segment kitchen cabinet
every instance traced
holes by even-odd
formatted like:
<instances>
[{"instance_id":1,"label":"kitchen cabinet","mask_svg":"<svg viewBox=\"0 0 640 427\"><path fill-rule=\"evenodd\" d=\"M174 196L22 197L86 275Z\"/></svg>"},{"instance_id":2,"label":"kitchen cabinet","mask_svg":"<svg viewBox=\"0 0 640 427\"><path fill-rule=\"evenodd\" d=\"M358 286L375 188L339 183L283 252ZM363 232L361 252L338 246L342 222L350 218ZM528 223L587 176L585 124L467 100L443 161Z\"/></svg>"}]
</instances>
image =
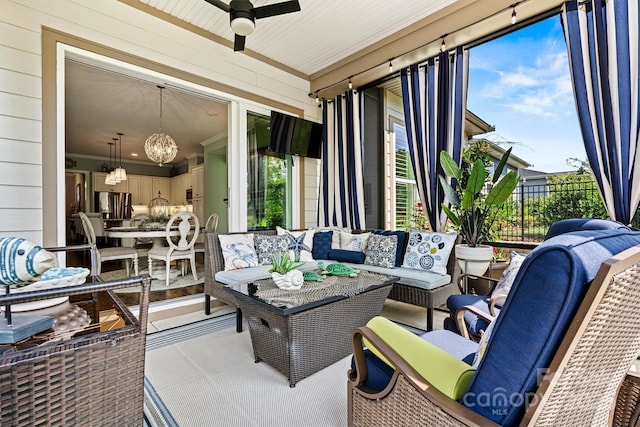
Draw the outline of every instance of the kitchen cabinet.
<instances>
[{"instance_id":1,"label":"kitchen cabinet","mask_svg":"<svg viewBox=\"0 0 640 427\"><path fill-rule=\"evenodd\" d=\"M153 189L153 177L149 176L141 176L140 179L139 191L140 193L140 204L148 205L152 198L157 197L157 192L154 196Z\"/></svg>"},{"instance_id":2,"label":"kitchen cabinet","mask_svg":"<svg viewBox=\"0 0 640 427\"><path fill-rule=\"evenodd\" d=\"M105 191L109 192L128 192L128 181L123 181L115 185L109 185L105 184L105 180L108 173L104 172L92 172L93 183L93 187L94 191L99 192Z\"/></svg>"},{"instance_id":3,"label":"kitchen cabinet","mask_svg":"<svg viewBox=\"0 0 640 427\"><path fill-rule=\"evenodd\" d=\"M152 199L158 196L158 191L161 191L163 197L168 199L169 191L166 185L159 182L162 180L168 180L168 178L136 175L131 175L128 180L129 182L129 191L132 196L132 204L137 205L148 205L151 200Z\"/></svg>"},{"instance_id":4,"label":"kitchen cabinet","mask_svg":"<svg viewBox=\"0 0 640 427\"><path fill-rule=\"evenodd\" d=\"M162 197L166 199L171 203L170 198L171 197L170 192L171 192L170 185L170 178L162 177L152 177L152 192L153 196L151 198L159 197L158 196L159 191Z\"/></svg>"},{"instance_id":5,"label":"kitchen cabinet","mask_svg":"<svg viewBox=\"0 0 640 427\"><path fill-rule=\"evenodd\" d=\"M181 197L180 194L182 187L183 180L182 175L179 175L170 179L170 198L168 198L171 204L174 205L183 204L179 201L184 198L184 196Z\"/></svg>"},{"instance_id":6,"label":"kitchen cabinet","mask_svg":"<svg viewBox=\"0 0 640 427\"><path fill-rule=\"evenodd\" d=\"M193 209L193 213L196 215L201 226L205 226L206 218L204 218L204 200L203 198L199 198L197 199L193 199L192 204Z\"/></svg>"},{"instance_id":7,"label":"kitchen cabinet","mask_svg":"<svg viewBox=\"0 0 640 427\"><path fill-rule=\"evenodd\" d=\"M200 198L204 198L204 165L203 165L192 168L192 180L193 198L195 199Z\"/></svg>"},{"instance_id":8,"label":"kitchen cabinet","mask_svg":"<svg viewBox=\"0 0 640 427\"><path fill-rule=\"evenodd\" d=\"M185 204L185 190L177 190L176 197L172 199L172 178L137 175L128 174L127 181L123 181L113 186L109 186L104 183L107 173L103 172L92 172L93 182L93 191L130 192L133 205L148 205L152 199L158 197L158 192L160 192L162 197L168 200L170 204Z\"/></svg>"},{"instance_id":9,"label":"kitchen cabinet","mask_svg":"<svg viewBox=\"0 0 640 427\"><path fill-rule=\"evenodd\" d=\"M128 192L131 193L131 205L137 205L146 204L146 202L140 200L140 176L134 175L128 175Z\"/></svg>"},{"instance_id":10,"label":"kitchen cabinet","mask_svg":"<svg viewBox=\"0 0 640 427\"><path fill-rule=\"evenodd\" d=\"M175 205L186 205L186 190L191 188L191 173L184 173L186 174L179 175L171 179L171 203Z\"/></svg>"}]
</instances>

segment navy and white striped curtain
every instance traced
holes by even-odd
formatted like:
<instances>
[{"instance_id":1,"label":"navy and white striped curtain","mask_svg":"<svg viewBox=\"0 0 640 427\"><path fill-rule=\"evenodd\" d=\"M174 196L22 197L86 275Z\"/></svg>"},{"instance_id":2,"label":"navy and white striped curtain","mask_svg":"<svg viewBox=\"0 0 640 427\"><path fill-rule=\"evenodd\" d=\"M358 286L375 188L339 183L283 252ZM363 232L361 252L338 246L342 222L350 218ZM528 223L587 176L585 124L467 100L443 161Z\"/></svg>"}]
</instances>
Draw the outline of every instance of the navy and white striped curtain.
<instances>
[{"instance_id":1,"label":"navy and white striped curtain","mask_svg":"<svg viewBox=\"0 0 640 427\"><path fill-rule=\"evenodd\" d=\"M588 2L572 0L565 3L562 14L562 20L568 51L569 61L578 116L588 160L593 171L608 213L612 219L629 224L637 209L640 199L639 131L640 127L639 64L639 0L592 0Z\"/></svg>"},{"instance_id":2,"label":"navy and white striped curtain","mask_svg":"<svg viewBox=\"0 0 640 427\"><path fill-rule=\"evenodd\" d=\"M353 229L365 229L365 221L363 179L363 152L360 125L360 106L359 99L353 91L348 91L331 101L323 101L324 143L322 153L322 163L318 218L318 226L330 226L349 227Z\"/></svg>"},{"instance_id":3,"label":"navy and white striped curtain","mask_svg":"<svg viewBox=\"0 0 640 427\"><path fill-rule=\"evenodd\" d=\"M420 198L428 220L434 231L443 231L446 223L446 216L441 206L445 199L444 191L439 183L438 174L444 175L440 162L440 151L447 150L456 162L460 164L462 143L464 138L464 125L466 106L466 97L468 77L468 52L460 47L452 55L446 52L428 60L425 66L413 65L401 71L401 76L405 123L408 139L409 152Z\"/></svg>"}]
</instances>

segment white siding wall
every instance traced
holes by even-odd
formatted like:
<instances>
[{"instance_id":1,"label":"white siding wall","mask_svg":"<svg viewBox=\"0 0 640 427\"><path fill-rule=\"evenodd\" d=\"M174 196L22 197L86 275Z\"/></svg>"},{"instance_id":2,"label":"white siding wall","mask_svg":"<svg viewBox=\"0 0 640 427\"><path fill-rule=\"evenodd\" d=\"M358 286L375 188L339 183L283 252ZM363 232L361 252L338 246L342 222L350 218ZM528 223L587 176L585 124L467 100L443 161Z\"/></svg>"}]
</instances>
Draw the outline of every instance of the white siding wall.
<instances>
[{"instance_id":1,"label":"white siding wall","mask_svg":"<svg viewBox=\"0 0 640 427\"><path fill-rule=\"evenodd\" d=\"M156 18L114 0L0 0L0 123L0 236L18 235L42 243L42 217L43 213L42 190L42 30L43 26L175 68L304 110L307 118L318 120L320 112L315 103L308 97L309 89L308 81L284 72ZM316 217L306 212L310 208L305 200L305 218ZM315 191L304 198L316 198Z\"/></svg>"},{"instance_id":2,"label":"white siding wall","mask_svg":"<svg viewBox=\"0 0 640 427\"><path fill-rule=\"evenodd\" d=\"M317 227L317 214L320 179L320 168L321 162L318 160L306 157L304 165L304 224L301 224L306 228Z\"/></svg>"}]
</instances>

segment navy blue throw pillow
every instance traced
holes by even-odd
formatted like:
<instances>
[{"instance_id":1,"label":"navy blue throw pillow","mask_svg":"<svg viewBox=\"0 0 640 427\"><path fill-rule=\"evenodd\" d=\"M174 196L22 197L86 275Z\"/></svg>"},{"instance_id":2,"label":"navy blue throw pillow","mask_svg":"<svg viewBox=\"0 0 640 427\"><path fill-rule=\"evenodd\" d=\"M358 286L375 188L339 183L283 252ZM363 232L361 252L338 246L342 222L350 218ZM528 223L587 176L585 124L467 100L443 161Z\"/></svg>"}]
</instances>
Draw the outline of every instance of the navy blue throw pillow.
<instances>
[{"instance_id":1,"label":"navy blue throw pillow","mask_svg":"<svg viewBox=\"0 0 640 427\"><path fill-rule=\"evenodd\" d=\"M365 259L365 253L359 251L355 251L339 249L331 249L329 252L329 259L338 261L343 262L348 262L358 264L363 264Z\"/></svg>"},{"instance_id":2,"label":"navy blue throw pillow","mask_svg":"<svg viewBox=\"0 0 640 427\"><path fill-rule=\"evenodd\" d=\"M330 249L331 251L332 243L333 231L328 231L326 232L316 232L313 237L313 241L312 254L313 259L328 259Z\"/></svg>"},{"instance_id":3,"label":"navy blue throw pillow","mask_svg":"<svg viewBox=\"0 0 640 427\"><path fill-rule=\"evenodd\" d=\"M402 230L386 230L377 229L373 230L374 234L384 235L385 236L396 235L398 239L396 254L395 267L401 267L403 263L404 256L406 248L406 232Z\"/></svg>"}]
</instances>

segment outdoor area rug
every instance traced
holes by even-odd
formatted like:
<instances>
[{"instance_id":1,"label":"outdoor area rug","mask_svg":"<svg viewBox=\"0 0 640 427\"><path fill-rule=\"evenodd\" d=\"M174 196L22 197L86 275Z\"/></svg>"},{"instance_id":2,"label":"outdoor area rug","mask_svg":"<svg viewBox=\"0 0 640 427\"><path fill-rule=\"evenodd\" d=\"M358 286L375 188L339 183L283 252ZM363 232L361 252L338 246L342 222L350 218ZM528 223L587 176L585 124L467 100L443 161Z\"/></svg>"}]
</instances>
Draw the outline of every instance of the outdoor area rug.
<instances>
[{"instance_id":1,"label":"outdoor area rug","mask_svg":"<svg viewBox=\"0 0 640 427\"><path fill-rule=\"evenodd\" d=\"M152 279L151 291L159 291L180 288L204 283L204 264L197 264L196 273L199 278L195 281L189 267L186 276L179 276L178 271L174 269L171 274L169 285L167 287L164 277L164 265L158 262L158 267L154 262L154 272L162 272L162 279ZM100 278L105 281L123 278L127 277L124 269L100 273ZM115 290L116 293L131 293L140 291L140 286L125 288ZM138 275L148 274L148 269L145 264L140 263Z\"/></svg>"},{"instance_id":2,"label":"outdoor area rug","mask_svg":"<svg viewBox=\"0 0 640 427\"><path fill-rule=\"evenodd\" d=\"M235 315L231 314L149 335L147 339L145 378L145 421L148 426L340 426L347 424L347 411L346 382L350 356L298 382L294 388L290 388L286 377L264 362L255 364L247 325L241 334L235 331Z\"/></svg>"}]
</instances>

